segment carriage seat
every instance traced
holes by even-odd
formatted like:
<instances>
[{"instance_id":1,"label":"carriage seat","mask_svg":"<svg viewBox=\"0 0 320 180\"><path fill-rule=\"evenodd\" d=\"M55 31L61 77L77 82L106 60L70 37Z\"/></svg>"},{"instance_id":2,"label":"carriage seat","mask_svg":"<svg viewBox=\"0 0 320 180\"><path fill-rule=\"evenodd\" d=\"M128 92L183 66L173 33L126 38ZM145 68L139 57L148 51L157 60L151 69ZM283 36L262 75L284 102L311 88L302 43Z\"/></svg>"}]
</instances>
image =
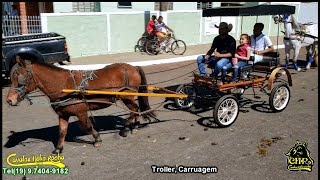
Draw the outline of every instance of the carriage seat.
<instances>
[{"instance_id":1,"label":"carriage seat","mask_svg":"<svg viewBox=\"0 0 320 180\"><path fill-rule=\"evenodd\" d=\"M242 67L239 67L239 74L246 72L251 72L253 68L253 65L249 64L246 65Z\"/></svg>"},{"instance_id":2,"label":"carriage seat","mask_svg":"<svg viewBox=\"0 0 320 180\"><path fill-rule=\"evenodd\" d=\"M250 60L253 65L253 70L253 71L268 72L272 71L275 67L278 67L280 60L280 56L278 52L271 52L264 54L263 59L263 60L254 64L253 64L254 60L254 56L251 56Z\"/></svg>"},{"instance_id":3,"label":"carriage seat","mask_svg":"<svg viewBox=\"0 0 320 180\"><path fill-rule=\"evenodd\" d=\"M252 73L253 66L252 64L248 64L242 67L239 67L239 76L243 76L245 73L246 75L250 74L251 71ZM215 68L213 67L212 64L208 64L207 67L211 69ZM232 71L232 68L228 70L229 73L233 72ZM252 56L251 58L253 58Z\"/></svg>"},{"instance_id":4,"label":"carriage seat","mask_svg":"<svg viewBox=\"0 0 320 180\"><path fill-rule=\"evenodd\" d=\"M252 71L258 71L269 72L279 65L280 58L280 54L277 52L270 52L265 54L264 53L263 60L254 64L253 65L254 60L254 56L251 56L248 64L242 67L239 67L239 73L238 73L241 77L249 75ZM210 68L215 68L208 64L207 67ZM228 72L232 72L231 68ZM250 63L251 61L251 65Z\"/></svg>"},{"instance_id":5,"label":"carriage seat","mask_svg":"<svg viewBox=\"0 0 320 180\"><path fill-rule=\"evenodd\" d=\"M280 59L280 57L279 52L271 52L264 54L263 59L263 60L254 64L255 67L255 65L262 66L266 66L270 67L274 66L278 66ZM251 56L251 57L254 63L254 56Z\"/></svg>"}]
</instances>

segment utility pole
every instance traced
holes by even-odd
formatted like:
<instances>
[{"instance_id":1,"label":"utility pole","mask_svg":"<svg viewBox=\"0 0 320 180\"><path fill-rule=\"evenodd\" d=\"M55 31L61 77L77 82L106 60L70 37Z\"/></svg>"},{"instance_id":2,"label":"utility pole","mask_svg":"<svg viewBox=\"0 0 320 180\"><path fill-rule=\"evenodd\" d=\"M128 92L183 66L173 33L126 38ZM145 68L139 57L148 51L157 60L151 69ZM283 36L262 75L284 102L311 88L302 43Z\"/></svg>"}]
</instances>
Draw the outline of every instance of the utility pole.
<instances>
[{"instance_id":1,"label":"utility pole","mask_svg":"<svg viewBox=\"0 0 320 180\"><path fill-rule=\"evenodd\" d=\"M160 11L159 16L162 16L163 18L164 23L167 24L167 12L166 12L168 9L168 2L160 2L160 6L159 9Z\"/></svg>"},{"instance_id":2,"label":"utility pole","mask_svg":"<svg viewBox=\"0 0 320 180\"><path fill-rule=\"evenodd\" d=\"M168 6L168 2L160 2L160 8L159 6L160 13L160 17L163 13L161 12L166 11L167 11Z\"/></svg>"},{"instance_id":3,"label":"utility pole","mask_svg":"<svg viewBox=\"0 0 320 180\"><path fill-rule=\"evenodd\" d=\"M21 24L22 34L28 34L27 20L26 7L26 2L19 2L19 7L21 19Z\"/></svg>"}]
</instances>

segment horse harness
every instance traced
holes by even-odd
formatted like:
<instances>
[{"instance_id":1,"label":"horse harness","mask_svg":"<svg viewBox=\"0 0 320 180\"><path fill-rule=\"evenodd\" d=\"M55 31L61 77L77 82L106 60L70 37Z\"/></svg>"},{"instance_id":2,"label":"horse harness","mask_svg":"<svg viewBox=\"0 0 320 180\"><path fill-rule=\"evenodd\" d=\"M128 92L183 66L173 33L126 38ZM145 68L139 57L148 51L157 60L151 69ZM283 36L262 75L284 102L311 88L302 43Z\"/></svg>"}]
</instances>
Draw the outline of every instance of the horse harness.
<instances>
[{"instance_id":1,"label":"horse harness","mask_svg":"<svg viewBox=\"0 0 320 180\"><path fill-rule=\"evenodd\" d=\"M55 99L62 103L58 103L54 105L56 106L67 106L81 103L85 102L89 107L88 101L89 102L95 103L93 102L100 103L107 103L105 102L94 100L86 100L85 95L84 91L83 93L82 91L87 89L88 85L88 80L93 80L93 76L97 77L92 70L89 74L88 76L88 71L80 71L80 74L82 78L79 86L77 86L77 85L74 72L76 71L71 70L70 73L70 75L74 83L74 88L78 90L80 90L80 94L82 97L82 99L79 99L79 97L77 97L79 93L74 93L68 94L68 95L57 99ZM121 64L124 70L124 85L122 88L118 89L118 91L122 91L126 89L134 90L134 89L127 87L129 86L129 82L128 71L124 64ZM113 102L108 104L113 104L117 101L115 96L111 96ZM75 99L75 101L69 102L68 101L72 99ZM136 68L137 72L139 71Z\"/></svg>"},{"instance_id":2,"label":"horse harness","mask_svg":"<svg viewBox=\"0 0 320 180\"><path fill-rule=\"evenodd\" d=\"M24 68L20 66L12 73L16 73L18 76L18 84L23 86L19 86L19 87L14 89L18 94L21 99L25 98L29 101L31 106L33 104L31 100L25 91L26 87L30 84L31 79L33 76L32 70L28 67ZM85 102L93 102L102 103L102 101L90 100L86 100L84 96L86 94L81 91L80 92L81 96L82 94L82 99L80 100L75 100L80 98L76 96L78 96L78 93L72 93L62 97L57 98L55 102L50 102L51 105L56 106L65 106L82 103ZM79 72L78 71L70 70L70 75L74 84L74 88L80 90L85 90L88 86L88 80L93 80L95 75L95 77L97 77L92 70L89 74L88 71L79 71L81 76L81 81L78 87L77 85L75 76L75 72ZM135 90L131 88L127 86L129 86L129 82L128 71L124 64L121 64L124 70L124 87L118 89L118 91L122 91L128 89L133 90ZM19 74L17 71L18 68L23 68L28 73L25 75ZM116 100L115 96L112 96L112 103L116 103ZM71 102L69 101L73 99L76 101ZM137 72L139 72L136 68Z\"/></svg>"},{"instance_id":3,"label":"horse harness","mask_svg":"<svg viewBox=\"0 0 320 180\"><path fill-rule=\"evenodd\" d=\"M305 30L295 30L295 33L292 33L288 36L290 37L284 37L284 40L299 40L299 37L297 36L303 36L302 42L305 37L309 37L315 39L317 39L317 37L310 34L307 34ZM291 21L283 21L284 18L282 17L277 21L282 22L285 24L293 24L293 23L292 19ZM311 24L302 24L304 26L309 25ZM299 27L300 25L300 29L302 28L300 23ZM295 36L297 37L294 37Z\"/></svg>"}]
</instances>

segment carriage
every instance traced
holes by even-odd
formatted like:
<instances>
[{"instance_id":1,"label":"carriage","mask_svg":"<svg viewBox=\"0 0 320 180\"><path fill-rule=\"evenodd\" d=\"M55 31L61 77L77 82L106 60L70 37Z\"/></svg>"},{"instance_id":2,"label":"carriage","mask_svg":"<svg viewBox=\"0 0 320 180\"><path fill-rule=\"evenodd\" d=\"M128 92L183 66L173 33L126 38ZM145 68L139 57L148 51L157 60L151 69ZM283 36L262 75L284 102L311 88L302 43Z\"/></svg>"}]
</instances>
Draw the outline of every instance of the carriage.
<instances>
[{"instance_id":1,"label":"carriage","mask_svg":"<svg viewBox=\"0 0 320 180\"><path fill-rule=\"evenodd\" d=\"M190 83L180 85L176 90L177 93L183 94L187 94L189 98L175 98L175 105L182 109L189 109L194 106L196 101L200 95L199 91L203 87L207 89L213 90L209 99L215 102L213 113L214 123L221 127L225 127L229 126L235 122L239 113L239 101L246 90L252 87L255 98L255 89L259 89L259 91L269 96L269 103L270 109L274 112L279 112L284 110L288 105L290 98L290 90L289 86L292 86L292 80L290 72L284 67L280 67L279 60L280 55L277 49L277 52L272 52L265 55L262 61L254 63L254 56L251 57L246 66L239 68L239 81L235 83L217 84L217 80L210 77L198 75L194 73L192 82ZM279 5L260 5L258 6L241 8L237 7L228 9L220 8L209 9L203 10L203 17L218 16L252 16L267 15L290 14L294 14L295 10L295 6ZM279 23L278 25L278 39L279 37ZM288 78L283 78L284 75Z\"/></svg>"}]
</instances>

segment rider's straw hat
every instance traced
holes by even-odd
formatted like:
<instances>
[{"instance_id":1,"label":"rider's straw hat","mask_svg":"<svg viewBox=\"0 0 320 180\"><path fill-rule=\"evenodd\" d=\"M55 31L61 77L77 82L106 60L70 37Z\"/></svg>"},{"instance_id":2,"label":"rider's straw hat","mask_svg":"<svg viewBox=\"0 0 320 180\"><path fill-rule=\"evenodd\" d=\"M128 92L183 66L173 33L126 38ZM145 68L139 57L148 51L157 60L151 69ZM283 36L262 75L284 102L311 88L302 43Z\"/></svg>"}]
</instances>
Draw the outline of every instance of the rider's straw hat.
<instances>
[{"instance_id":1,"label":"rider's straw hat","mask_svg":"<svg viewBox=\"0 0 320 180\"><path fill-rule=\"evenodd\" d=\"M216 28L228 28L228 32L230 32L232 30L233 26L232 24L229 24L225 22L220 22L219 26L215 25Z\"/></svg>"}]
</instances>

